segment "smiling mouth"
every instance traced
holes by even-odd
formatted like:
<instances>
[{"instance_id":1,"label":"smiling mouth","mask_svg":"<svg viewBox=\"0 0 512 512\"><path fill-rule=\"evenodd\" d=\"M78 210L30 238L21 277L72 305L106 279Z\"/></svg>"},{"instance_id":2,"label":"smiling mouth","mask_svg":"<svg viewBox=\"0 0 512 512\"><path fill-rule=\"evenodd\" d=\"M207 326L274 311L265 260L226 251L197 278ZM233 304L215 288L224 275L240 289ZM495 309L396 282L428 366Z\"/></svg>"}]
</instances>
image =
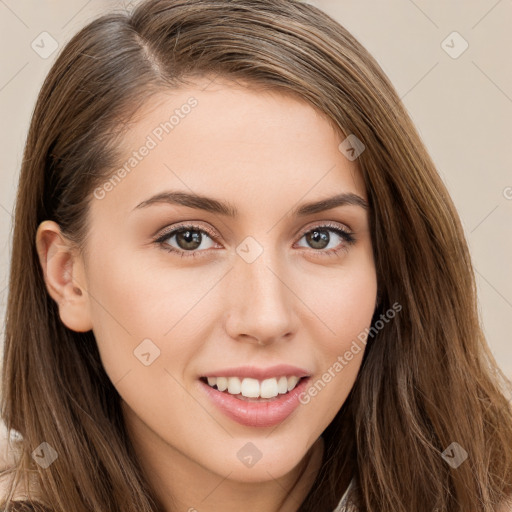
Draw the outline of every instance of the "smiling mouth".
<instances>
[{"instance_id":1,"label":"smiling mouth","mask_svg":"<svg viewBox=\"0 0 512 512\"><path fill-rule=\"evenodd\" d=\"M279 399L280 396L286 395L296 388L301 381L310 377L299 377L291 375L261 380L251 378L225 377L201 377L200 380L211 388L240 400L248 402L271 402Z\"/></svg>"}]
</instances>

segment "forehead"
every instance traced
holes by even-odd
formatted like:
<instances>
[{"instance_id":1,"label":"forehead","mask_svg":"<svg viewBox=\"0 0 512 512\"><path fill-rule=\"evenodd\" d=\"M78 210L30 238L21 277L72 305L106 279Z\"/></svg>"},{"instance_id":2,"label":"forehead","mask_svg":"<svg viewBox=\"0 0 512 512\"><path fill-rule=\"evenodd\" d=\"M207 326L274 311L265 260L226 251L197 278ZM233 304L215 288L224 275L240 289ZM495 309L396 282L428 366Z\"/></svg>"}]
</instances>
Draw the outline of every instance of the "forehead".
<instances>
[{"instance_id":1,"label":"forehead","mask_svg":"<svg viewBox=\"0 0 512 512\"><path fill-rule=\"evenodd\" d=\"M205 79L184 87L162 91L152 96L131 121L119 147L121 156L117 170L123 176L108 194L111 200L117 195L117 201L128 201L132 207L146 196L168 188L192 191L206 195L236 195L243 201L251 191L260 195L260 207L266 202L297 201L306 194L316 197L325 193L353 191L365 198L365 188L356 163L347 159L338 148L345 136L336 130L327 116L299 97L279 91L241 85L217 79L213 82Z\"/></svg>"}]
</instances>

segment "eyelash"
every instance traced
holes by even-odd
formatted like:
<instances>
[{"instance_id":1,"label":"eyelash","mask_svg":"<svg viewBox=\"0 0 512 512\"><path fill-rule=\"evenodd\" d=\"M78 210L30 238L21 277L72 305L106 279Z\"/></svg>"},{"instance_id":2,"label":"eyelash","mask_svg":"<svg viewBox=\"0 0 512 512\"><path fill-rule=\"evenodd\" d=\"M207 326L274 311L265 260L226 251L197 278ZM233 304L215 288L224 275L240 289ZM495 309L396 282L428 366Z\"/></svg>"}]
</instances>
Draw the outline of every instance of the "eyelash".
<instances>
[{"instance_id":1,"label":"eyelash","mask_svg":"<svg viewBox=\"0 0 512 512\"><path fill-rule=\"evenodd\" d=\"M188 224L184 224L170 230L163 234L154 241L159 247L167 252L176 254L181 257L198 257L200 253L208 251L207 250L197 251L199 250L189 251L179 250L165 243L166 240L181 232L189 230L204 233L215 242L216 236L205 228L196 225ZM338 255L341 251L347 252L350 245L355 243L354 233L334 225L328 223L312 227L301 233L299 240L307 234L316 230L323 230L335 232L339 236L344 239L344 243L341 247L328 250L320 250L310 249L315 253L320 253L320 255L334 256Z\"/></svg>"}]
</instances>

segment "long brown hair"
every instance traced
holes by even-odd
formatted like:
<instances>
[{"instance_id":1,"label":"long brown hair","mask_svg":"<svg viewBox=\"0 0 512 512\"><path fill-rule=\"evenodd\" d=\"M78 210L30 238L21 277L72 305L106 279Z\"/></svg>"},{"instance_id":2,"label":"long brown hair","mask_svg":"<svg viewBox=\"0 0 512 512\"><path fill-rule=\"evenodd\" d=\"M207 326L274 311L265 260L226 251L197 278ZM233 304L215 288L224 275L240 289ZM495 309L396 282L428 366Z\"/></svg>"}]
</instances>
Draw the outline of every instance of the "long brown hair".
<instances>
[{"instance_id":1,"label":"long brown hair","mask_svg":"<svg viewBox=\"0 0 512 512\"><path fill-rule=\"evenodd\" d=\"M117 143L140 108L153 93L186 84L189 77L217 75L298 96L320 110L342 136L355 135L366 147L356 161L366 183L370 207L371 233L378 278L379 300L373 319L374 323L397 302L402 311L368 340L362 367L349 397L324 433L325 457L315 484L299 510L303 512L331 512L345 490L340 474L354 474L352 498L362 512L461 512L474 511L493 512L512 492L512 412L502 387L510 384L494 362L479 324L473 269L459 218L444 186L392 84L368 51L344 28L316 7L294 0L146 0L131 13L115 13L102 16L86 26L65 46L43 84L34 112L25 149L16 204L4 351L2 416L8 428L19 432L16 463L4 474L13 476L8 499L19 482L35 481L41 500L57 511L151 512L161 509L136 459L124 425L119 396L103 369L92 331L80 333L67 329L60 320L57 306L47 293L35 244L36 227L45 219L55 220L68 238L84 249L88 231L88 206L93 192L118 165ZM46 469L35 463L30 454L44 442L55 449L59 457ZM455 469L441 454L455 442L467 452L468 459Z\"/></svg>"}]
</instances>

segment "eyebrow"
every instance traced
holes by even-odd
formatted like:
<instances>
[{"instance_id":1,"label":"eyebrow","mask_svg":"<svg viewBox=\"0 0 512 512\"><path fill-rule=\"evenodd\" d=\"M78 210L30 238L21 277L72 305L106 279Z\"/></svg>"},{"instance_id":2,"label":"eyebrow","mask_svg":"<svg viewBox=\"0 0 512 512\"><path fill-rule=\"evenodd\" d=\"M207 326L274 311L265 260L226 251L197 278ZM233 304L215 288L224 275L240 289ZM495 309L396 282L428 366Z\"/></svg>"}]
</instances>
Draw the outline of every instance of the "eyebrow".
<instances>
[{"instance_id":1,"label":"eyebrow","mask_svg":"<svg viewBox=\"0 0 512 512\"><path fill-rule=\"evenodd\" d=\"M190 193L175 191L167 191L155 195L137 205L133 210L142 209L153 205L162 203L167 204L179 205L202 210L221 215L233 218L237 217L238 213L237 208L230 204L208 197ZM368 203L361 197L353 193L341 193L331 197L312 202L305 203L295 208L291 211L291 215L301 217L314 214L335 208L341 206L350 205L362 207L366 211L369 207Z\"/></svg>"}]
</instances>

